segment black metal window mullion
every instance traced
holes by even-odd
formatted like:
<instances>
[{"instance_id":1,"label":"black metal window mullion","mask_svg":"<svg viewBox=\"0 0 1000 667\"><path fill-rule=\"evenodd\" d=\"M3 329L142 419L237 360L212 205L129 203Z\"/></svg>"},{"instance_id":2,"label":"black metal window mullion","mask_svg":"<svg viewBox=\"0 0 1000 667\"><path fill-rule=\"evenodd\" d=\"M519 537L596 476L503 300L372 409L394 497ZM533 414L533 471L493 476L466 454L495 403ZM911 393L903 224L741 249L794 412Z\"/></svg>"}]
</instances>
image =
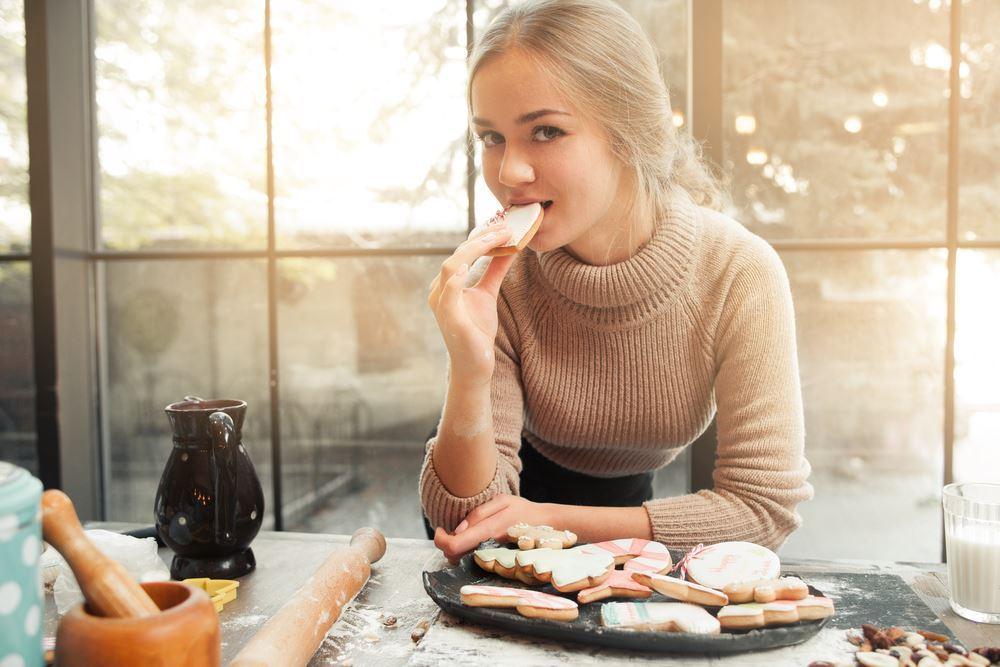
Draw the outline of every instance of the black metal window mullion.
<instances>
[{"instance_id":1,"label":"black metal window mullion","mask_svg":"<svg viewBox=\"0 0 1000 667\"><path fill-rule=\"evenodd\" d=\"M284 531L280 405L280 386L278 337L276 232L275 227L273 141L272 127L273 107L271 72L272 57L271 0L265 0L264 44L266 100L266 130L267 162L266 166L267 198L267 230L268 234L267 259L268 338L269 352L270 425L271 435L272 487L274 510L274 530Z\"/></svg>"},{"instance_id":2,"label":"black metal window mullion","mask_svg":"<svg viewBox=\"0 0 1000 667\"><path fill-rule=\"evenodd\" d=\"M47 37L49 2L24 2L24 15L26 44L25 53L29 166L29 204L31 212L31 250L33 350L36 403L36 444L39 476L46 489L62 487L60 437L58 418L58 399L55 308L55 269L52 188L51 131L49 124L49 70Z\"/></svg>"}]
</instances>

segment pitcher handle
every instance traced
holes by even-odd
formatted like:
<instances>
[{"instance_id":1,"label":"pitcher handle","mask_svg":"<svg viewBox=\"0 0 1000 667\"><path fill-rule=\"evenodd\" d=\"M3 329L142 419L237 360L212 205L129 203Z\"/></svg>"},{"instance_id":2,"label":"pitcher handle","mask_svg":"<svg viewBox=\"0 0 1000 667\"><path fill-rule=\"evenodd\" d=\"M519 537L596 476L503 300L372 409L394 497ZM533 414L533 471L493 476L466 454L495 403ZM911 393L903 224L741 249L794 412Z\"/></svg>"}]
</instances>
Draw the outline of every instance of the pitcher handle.
<instances>
[{"instance_id":1,"label":"pitcher handle","mask_svg":"<svg viewBox=\"0 0 1000 667\"><path fill-rule=\"evenodd\" d=\"M211 414L209 420L212 437L212 444L210 459L215 512L215 540L217 544L224 545L234 544L236 540L234 521L235 522L238 482L238 461L236 449L237 441L234 423L231 417L225 412L219 411Z\"/></svg>"}]
</instances>

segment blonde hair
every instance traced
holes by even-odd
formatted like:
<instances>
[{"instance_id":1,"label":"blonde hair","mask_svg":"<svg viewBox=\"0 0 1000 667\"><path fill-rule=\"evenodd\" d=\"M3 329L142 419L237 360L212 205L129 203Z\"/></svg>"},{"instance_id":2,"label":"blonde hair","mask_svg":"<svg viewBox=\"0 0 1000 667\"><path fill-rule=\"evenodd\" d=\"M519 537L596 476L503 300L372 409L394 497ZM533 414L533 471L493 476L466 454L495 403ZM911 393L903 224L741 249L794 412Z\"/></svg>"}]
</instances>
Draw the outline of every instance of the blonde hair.
<instances>
[{"instance_id":1,"label":"blonde hair","mask_svg":"<svg viewBox=\"0 0 1000 667\"><path fill-rule=\"evenodd\" d=\"M720 210L727 204L721 185L702 159L701 147L689 134L676 131L667 88L662 79L654 48L636 20L623 9L609 0L527 0L503 10L490 24L474 46L469 63L467 99L471 117L472 81L480 68L514 49L528 56L551 73L556 89L607 132L612 151L632 173L636 187L631 205L659 216L666 214L678 189L687 193L696 204Z\"/></svg>"}]
</instances>

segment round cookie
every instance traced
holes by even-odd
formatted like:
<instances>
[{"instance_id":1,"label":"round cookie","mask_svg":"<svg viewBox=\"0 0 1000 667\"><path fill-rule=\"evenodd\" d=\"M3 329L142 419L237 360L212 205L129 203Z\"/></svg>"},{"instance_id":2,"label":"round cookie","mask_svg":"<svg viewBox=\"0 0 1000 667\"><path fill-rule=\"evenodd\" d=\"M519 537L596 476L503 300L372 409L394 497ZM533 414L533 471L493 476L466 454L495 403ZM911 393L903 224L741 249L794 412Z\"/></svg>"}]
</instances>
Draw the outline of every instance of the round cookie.
<instances>
[{"instance_id":1,"label":"round cookie","mask_svg":"<svg viewBox=\"0 0 1000 667\"><path fill-rule=\"evenodd\" d=\"M684 564L687 579L712 589L721 590L726 586L736 583L766 579L776 579L780 574L780 561L777 555L765 547L748 542L725 542L692 551L685 559Z\"/></svg>"}]
</instances>

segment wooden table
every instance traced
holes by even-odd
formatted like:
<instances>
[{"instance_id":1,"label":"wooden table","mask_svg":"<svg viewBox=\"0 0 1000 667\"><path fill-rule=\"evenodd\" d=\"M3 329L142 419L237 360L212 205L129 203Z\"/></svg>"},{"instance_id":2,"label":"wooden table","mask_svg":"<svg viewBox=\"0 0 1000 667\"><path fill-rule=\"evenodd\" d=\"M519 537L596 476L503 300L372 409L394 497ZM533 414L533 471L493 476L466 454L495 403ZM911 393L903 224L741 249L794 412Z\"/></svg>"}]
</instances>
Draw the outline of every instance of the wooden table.
<instances>
[{"instance_id":1,"label":"wooden table","mask_svg":"<svg viewBox=\"0 0 1000 667\"><path fill-rule=\"evenodd\" d=\"M508 637L493 629L469 624L440 611L423 590L421 572L446 567L447 563L429 540L389 539L386 556L374 566L371 581L333 627L310 665L439 665L443 664L538 665L565 662L586 665L653 662L668 665L805 665L814 660L848 661L854 647L846 641L847 629L828 626L809 642L799 646L729 657L668 656L551 642L528 637ZM221 614L223 664L233 658L242 646L308 577L334 547L349 542L349 536L315 534L262 532L252 545L257 559L257 571L241 579L238 599L226 605ZM798 574L837 600L836 577L846 573L899 576L967 648L1000 645L1000 626L976 624L956 616L948 606L945 565L862 561L789 560L782 564L786 571ZM45 636L54 636L57 619L51 595L47 596ZM430 628L419 642L411 640L411 632L423 621L429 622ZM124 524L95 524L91 526L117 530L138 527ZM382 622L390 614L398 619L394 626L386 627ZM173 552L161 548L160 555L168 564Z\"/></svg>"}]
</instances>

